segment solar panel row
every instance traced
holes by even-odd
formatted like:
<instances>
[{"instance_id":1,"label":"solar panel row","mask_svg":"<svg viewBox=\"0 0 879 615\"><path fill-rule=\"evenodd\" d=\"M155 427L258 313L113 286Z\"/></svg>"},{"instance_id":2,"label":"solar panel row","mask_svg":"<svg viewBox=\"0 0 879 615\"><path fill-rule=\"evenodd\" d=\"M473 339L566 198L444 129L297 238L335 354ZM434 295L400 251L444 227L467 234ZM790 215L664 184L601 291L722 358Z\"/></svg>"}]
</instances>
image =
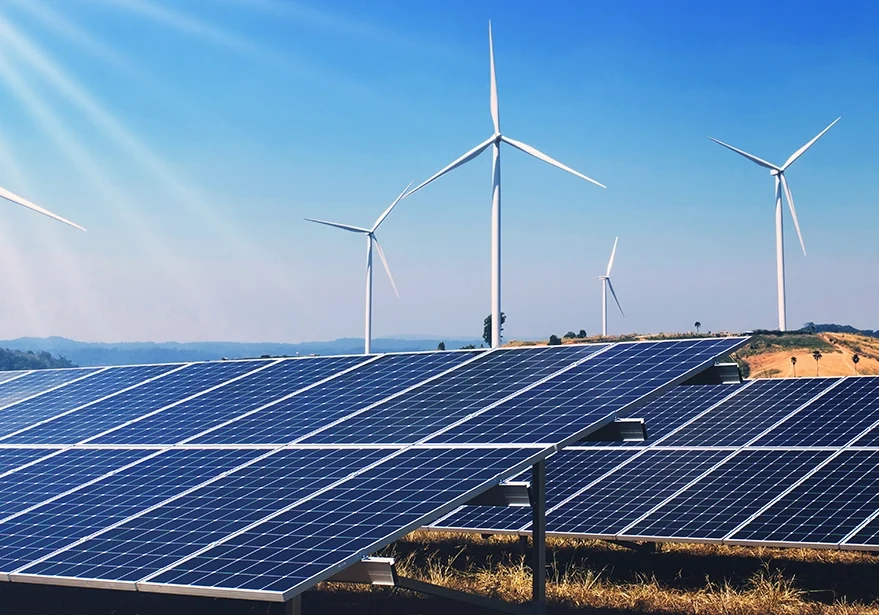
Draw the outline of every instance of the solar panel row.
<instances>
[{"instance_id":1,"label":"solar panel row","mask_svg":"<svg viewBox=\"0 0 879 615\"><path fill-rule=\"evenodd\" d=\"M718 403L712 394L702 397L690 391L703 386L683 386L635 411L649 422L652 414L677 417L677 427L664 424L665 434L631 452L609 471L604 459L609 447L593 446L565 450L548 460L549 485L556 476L566 489L548 490L547 528L550 533L631 540L686 540L704 542L876 549L879 545L879 451L852 449L877 441L879 428L879 377L762 380L731 388L730 394ZM527 532L530 525L526 516L488 511L481 507L464 507L436 523L434 527L484 532Z\"/></svg>"},{"instance_id":2,"label":"solar panel row","mask_svg":"<svg viewBox=\"0 0 879 615\"><path fill-rule=\"evenodd\" d=\"M0 480L0 568L9 580L274 599L289 597L440 515L612 419L614 415L701 370L742 343L742 339L704 340L469 352L211 363L171 367L167 372L106 376L119 368L105 369L69 385L79 389L46 391L37 422L20 427L0 443L0 470L8 451L11 467ZM502 435L515 422L525 426L509 436ZM109 393L113 377L124 388ZM610 459L620 451L600 451Z\"/></svg>"}]
</instances>

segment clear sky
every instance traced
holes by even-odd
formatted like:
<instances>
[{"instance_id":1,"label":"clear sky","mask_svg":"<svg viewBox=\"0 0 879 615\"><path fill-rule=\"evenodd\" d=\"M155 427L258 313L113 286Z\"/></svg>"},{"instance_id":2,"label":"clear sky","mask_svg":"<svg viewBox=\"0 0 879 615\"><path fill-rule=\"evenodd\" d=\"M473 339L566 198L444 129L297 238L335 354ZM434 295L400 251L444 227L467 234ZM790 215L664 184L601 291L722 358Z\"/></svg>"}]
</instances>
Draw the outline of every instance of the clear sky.
<instances>
[{"instance_id":1,"label":"clear sky","mask_svg":"<svg viewBox=\"0 0 879 615\"><path fill-rule=\"evenodd\" d=\"M873 2L516 1L290 0L0 0L0 184L88 228L85 234L10 204L0 206L0 338L57 334L89 341L179 340L303 341L362 335L365 238L304 222L305 215L368 227L410 180L422 180L490 135L487 22L493 20L502 130L609 186L605 191L507 147L503 155L503 299L507 338L545 337L572 329L600 330L600 282L614 238L620 236L613 278L627 317L610 312L610 333L689 330L696 319L712 331L776 326L773 182L768 172L708 141L710 135L778 164L839 115L843 119L787 172L809 253L804 258L785 210L789 324L836 322L879 329L879 150L879 5ZM478 336L489 308L490 156L489 152L400 204L378 232L401 294L398 300L380 268L375 277L375 335Z\"/></svg>"}]
</instances>

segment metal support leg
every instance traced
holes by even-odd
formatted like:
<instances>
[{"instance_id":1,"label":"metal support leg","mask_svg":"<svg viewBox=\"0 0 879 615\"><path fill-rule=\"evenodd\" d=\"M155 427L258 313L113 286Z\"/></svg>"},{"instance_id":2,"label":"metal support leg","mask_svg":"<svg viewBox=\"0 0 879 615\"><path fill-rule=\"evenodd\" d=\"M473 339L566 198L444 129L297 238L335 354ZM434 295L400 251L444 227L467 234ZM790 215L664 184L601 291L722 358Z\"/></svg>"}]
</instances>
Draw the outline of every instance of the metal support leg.
<instances>
[{"instance_id":1,"label":"metal support leg","mask_svg":"<svg viewBox=\"0 0 879 615\"><path fill-rule=\"evenodd\" d=\"M285 602L285 615L302 615L301 594L300 594Z\"/></svg>"},{"instance_id":2,"label":"metal support leg","mask_svg":"<svg viewBox=\"0 0 879 615\"><path fill-rule=\"evenodd\" d=\"M533 578L532 593L533 607L535 615L545 615L546 611L546 545L545 541L546 527L545 513L546 509L546 493L545 486L546 476L545 461L541 461L532 467L531 492L532 504L532 563Z\"/></svg>"}]
</instances>

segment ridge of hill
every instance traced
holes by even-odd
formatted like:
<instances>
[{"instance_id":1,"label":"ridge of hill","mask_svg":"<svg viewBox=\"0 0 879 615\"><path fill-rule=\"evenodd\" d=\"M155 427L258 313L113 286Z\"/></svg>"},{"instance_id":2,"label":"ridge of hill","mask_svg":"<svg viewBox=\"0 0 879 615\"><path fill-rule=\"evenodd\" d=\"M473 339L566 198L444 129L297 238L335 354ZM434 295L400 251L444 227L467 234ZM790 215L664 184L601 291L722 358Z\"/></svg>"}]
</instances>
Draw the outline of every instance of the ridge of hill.
<instances>
[{"instance_id":1,"label":"ridge of hill","mask_svg":"<svg viewBox=\"0 0 879 615\"><path fill-rule=\"evenodd\" d=\"M44 351L40 352L10 349L0 347L0 371L45 369L77 367L74 363L61 356L56 357L49 353Z\"/></svg>"}]
</instances>

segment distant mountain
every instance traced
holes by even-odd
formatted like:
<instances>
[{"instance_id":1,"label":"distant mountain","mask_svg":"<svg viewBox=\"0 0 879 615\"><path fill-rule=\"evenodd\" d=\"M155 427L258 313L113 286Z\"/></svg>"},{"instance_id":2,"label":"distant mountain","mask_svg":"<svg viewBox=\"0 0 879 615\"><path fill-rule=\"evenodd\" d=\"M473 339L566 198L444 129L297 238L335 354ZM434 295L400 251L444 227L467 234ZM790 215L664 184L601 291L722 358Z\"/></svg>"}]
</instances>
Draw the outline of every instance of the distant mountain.
<instances>
[{"instance_id":1,"label":"distant mountain","mask_svg":"<svg viewBox=\"0 0 879 615\"><path fill-rule=\"evenodd\" d=\"M43 369L77 367L72 362L60 356L57 358L48 352L43 351L39 352L2 348L2 343L0 343L0 371Z\"/></svg>"},{"instance_id":2,"label":"distant mountain","mask_svg":"<svg viewBox=\"0 0 879 615\"><path fill-rule=\"evenodd\" d=\"M37 353L46 353L63 357L80 366L97 366L179 362L258 357L265 355L276 356L289 356L355 354L363 352L363 340L356 338L344 338L323 342L306 342L294 344L274 343L202 342L181 343L173 342L162 343L144 342L98 343L81 342L61 337L35 338L31 337L0 341L0 348ZM382 338L373 340L373 352L390 352L435 350L440 341L444 341L447 349L453 349L472 344L478 346L481 341L474 340L410 339Z\"/></svg>"}]
</instances>

